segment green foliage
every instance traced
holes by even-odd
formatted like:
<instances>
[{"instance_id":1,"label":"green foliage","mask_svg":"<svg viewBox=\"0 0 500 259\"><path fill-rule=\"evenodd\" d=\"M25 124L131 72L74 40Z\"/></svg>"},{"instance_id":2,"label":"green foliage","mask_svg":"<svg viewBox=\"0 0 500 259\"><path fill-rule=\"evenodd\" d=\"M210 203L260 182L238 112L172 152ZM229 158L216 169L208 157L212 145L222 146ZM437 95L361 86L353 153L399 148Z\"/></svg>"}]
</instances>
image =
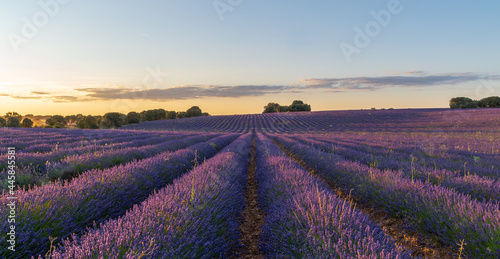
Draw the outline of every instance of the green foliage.
<instances>
[{"instance_id":1,"label":"green foliage","mask_svg":"<svg viewBox=\"0 0 500 259\"><path fill-rule=\"evenodd\" d=\"M205 112L202 112L201 108L200 108L197 106L192 106L192 107L187 110L188 111L177 112L176 114L176 118L178 119L183 118L194 117L205 116L209 116L209 114Z\"/></svg>"},{"instance_id":2,"label":"green foliage","mask_svg":"<svg viewBox=\"0 0 500 259\"><path fill-rule=\"evenodd\" d=\"M98 118L90 115L86 116L84 116L79 120L77 122L77 127L83 129L95 129L99 128L98 123Z\"/></svg>"},{"instance_id":3,"label":"green foliage","mask_svg":"<svg viewBox=\"0 0 500 259\"><path fill-rule=\"evenodd\" d=\"M152 110L146 110L141 112L142 120L145 121L150 121L166 119L167 115L167 114L166 110L162 109L154 109Z\"/></svg>"},{"instance_id":4,"label":"green foliage","mask_svg":"<svg viewBox=\"0 0 500 259\"><path fill-rule=\"evenodd\" d=\"M278 111L278 108L281 106L277 103L268 103L265 107L264 105L264 109L263 113L273 113Z\"/></svg>"},{"instance_id":5,"label":"green foliage","mask_svg":"<svg viewBox=\"0 0 500 259\"><path fill-rule=\"evenodd\" d=\"M280 106L277 108L277 112L287 112L289 111L289 107L287 106Z\"/></svg>"},{"instance_id":6,"label":"green foliage","mask_svg":"<svg viewBox=\"0 0 500 259\"><path fill-rule=\"evenodd\" d=\"M142 115L136 112L130 112L127 114L126 121L129 125L130 124L140 123L142 119Z\"/></svg>"},{"instance_id":7,"label":"green foliage","mask_svg":"<svg viewBox=\"0 0 500 259\"><path fill-rule=\"evenodd\" d=\"M476 100L472 100L471 98L463 97L457 97L450 99L449 104L451 109L459 109L476 108L480 107L481 108L500 108L500 97L496 96L491 96L482 99L478 101Z\"/></svg>"},{"instance_id":8,"label":"green foliage","mask_svg":"<svg viewBox=\"0 0 500 259\"><path fill-rule=\"evenodd\" d=\"M478 106L484 108L500 108L500 97L496 96L490 96L492 97L487 97L480 100L479 101Z\"/></svg>"},{"instance_id":9,"label":"green foliage","mask_svg":"<svg viewBox=\"0 0 500 259\"><path fill-rule=\"evenodd\" d=\"M124 114L116 112L109 112L111 113L106 113L103 117L103 118L100 124L101 124L103 128L114 128L123 126L125 124L126 116Z\"/></svg>"},{"instance_id":10,"label":"green foliage","mask_svg":"<svg viewBox=\"0 0 500 259\"><path fill-rule=\"evenodd\" d=\"M264 109L263 113L285 112L309 111L311 111L311 106L307 104L300 100L294 100L291 105L287 106L281 106L277 103L268 103L265 107L264 105Z\"/></svg>"},{"instance_id":11,"label":"green foliage","mask_svg":"<svg viewBox=\"0 0 500 259\"><path fill-rule=\"evenodd\" d=\"M197 106L193 106L186 111L186 112L189 118L190 117L195 117L202 116L202 110Z\"/></svg>"},{"instance_id":12,"label":"green foliage","mask_svg":"<svg viewBox=\"0 0 500 259\"><path fill-rule=\"evenodd\" d=\"M6 127L7 125L7 121L2 117L0 117L0 127Z\"/></svg>"},{"instance_id":13,"label":"green foliage","mask_svg":"<svg viewBox=\"0 0 500 259\"><path fill-rule=\"evenodd\" d=\"M64 128L66 126L67 122L65 118L66 117L64 117L60 115L54 115L50 117L46 120L46 125L48 125L52 127ZM57 123L57 127L56 125Z\"/></svg>"},{"instance_id":14,"label":"green foliage","mask_svg":"<svg viewBox=\"0 0 500 259\"><path fill-rule=\"evenodd\" d=\"M311 106L307 104L303 103L303 101L299 100L294 100L290 106L288 107L288 111L294 112L295 111L311 111Z\"/></svg>"},{"instance_id":15,"label":"green foliage","mask_svg":"<svg viewBox=\"0 0 500 259\"><path fill-rule=\"evenodd\" d=\"M11 117L15 117L19 119L20 122L22 118L22 117L23 116L16 112L7 112L5 116L6 120L7 119Z\"/></svg>"},{"instance_id":16,"label":"green foliage","mask_svg":"<svg viewBox=\"0 0 500 259\"><path fill-rule=\"evenodd\" d=\"M176 117L178 119L185 118L189 117L188 116L187 112L177 112Z\"/></svg>"},{"instance_id":17,"label":"green foliage","mask_svg":"<svg viewBox=\"0 0 500 259\"><path fill-rule=\"evenodd\" d=\"M69 115L64 117L68 124L69 123L76 123L78 118L77 119L77 115Z\"/></svg>"},{"instance_id":18,"label":"green foliage","mask_svg":"<svg viewBox=\"0 0 500 259\"><path fill-rule=\"evenodd\" d=\"M7 122L7 126L10 127L21 127L21 123L19 118L17 117L8 117Z\"/></svg>"},{"instance_id":19,"label":"green foliage","mask_svg":"<svg viewBox=\"0 0 500 259\"><path fill-rule=\"evenodd\" d=\"M177 113L178 112L173 111L169 111L165 114L167 115L166 118L167 119L176 119Z\"/></svg>"},{"instance_id":20,"label":"green foliage","mask_svg":"<svg viewBox=\"0 0 500 259\"><path fill-rule=\"evenodd\" d=\"M30 128L32 127L34 123L31 119L27 118L24 118L21 124L22 124L22 127L26 128Z\"/></svg>"}]
</instances>

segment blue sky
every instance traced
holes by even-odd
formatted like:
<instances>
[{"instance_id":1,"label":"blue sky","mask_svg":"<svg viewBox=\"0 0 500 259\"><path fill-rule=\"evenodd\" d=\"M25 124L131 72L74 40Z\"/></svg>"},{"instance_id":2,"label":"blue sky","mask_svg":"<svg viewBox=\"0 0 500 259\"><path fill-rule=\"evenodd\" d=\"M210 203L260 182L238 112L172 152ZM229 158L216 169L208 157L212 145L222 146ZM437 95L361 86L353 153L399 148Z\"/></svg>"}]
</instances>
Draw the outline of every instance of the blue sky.
<instances>
[{"instance_id":1,"label":"blue sky","mask_svg":"<svg viewBox=\"0 0 500 259\"><path fill-rule=\"evenodd\" d=\"M50 114L103 114L109 111L129 112L152 108L184 110L195 104L211 114L257 113L269 102L289 103L298 98L312 105L313 110L354 109L376 107L412 108L423 107L446 107L450 97L466 96L476 99L492 95L500 95L500 50L499 18L500 4L496 1L420 1L416 0L356 1L248 1L244 0L164 1L113 1L44 0L40 1L4 1L0 10L0 101L0 113L14 110L21 113ZM341 47L343 43L356 47L358 52L346 56ZM355 44L360 31L369 42L360 47ZM34 27L36 32L25 29ZM378 14L382 22L372 14Z\"/></svg>"}]
</instances>

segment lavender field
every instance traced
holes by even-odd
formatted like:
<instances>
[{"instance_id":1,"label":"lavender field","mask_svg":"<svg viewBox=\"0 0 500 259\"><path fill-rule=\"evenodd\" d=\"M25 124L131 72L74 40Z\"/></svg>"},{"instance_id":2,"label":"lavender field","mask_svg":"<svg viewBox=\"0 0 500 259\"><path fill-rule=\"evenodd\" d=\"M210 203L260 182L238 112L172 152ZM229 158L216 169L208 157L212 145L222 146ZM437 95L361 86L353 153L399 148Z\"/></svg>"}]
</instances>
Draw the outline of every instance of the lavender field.
<instances>
[{"instance_id":1,"label":"lavender field","mask_svg":"<svg viewBox=\"0 0 500 259\"><path fill-rule=\"evenodd\" d=\"M326 111L201 117L145 122L112 130L0 128L0 187L4 204L15 204L15 210L7 205L0 207L0 258L500 258L500 109L449 110L445 109L410 109L400 110ZM15 147L15 168L10 163L9 147ZM8 219L15 219L14 231Z\"/></svg>"}]
</instances>

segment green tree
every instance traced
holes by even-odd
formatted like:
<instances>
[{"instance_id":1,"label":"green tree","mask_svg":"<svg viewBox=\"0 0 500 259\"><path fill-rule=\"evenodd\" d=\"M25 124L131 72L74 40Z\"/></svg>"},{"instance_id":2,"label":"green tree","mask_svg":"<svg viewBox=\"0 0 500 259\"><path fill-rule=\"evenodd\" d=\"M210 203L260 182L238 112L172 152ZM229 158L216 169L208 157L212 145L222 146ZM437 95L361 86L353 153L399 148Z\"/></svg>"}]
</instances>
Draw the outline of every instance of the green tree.
<instances>
[{"instance_id":1,"label":"green tree","mask_svg":"<svg viewBox=\"0 0 500 259\"><path fill-rule=\"evenodd\" d=\"M0 127L6 127L7 125L7 121L2 117L0 117Z\"/></svg>"},{"instance_id":2,"label":"green tree","mask_svg":"<svg viewBox=\"0 0 500 259\"><path fill-rule=\"evenodd\" d=\"M166 114L166 119L176 119L176 117L177 113L174 111L167 111Z\"/></svg>"},{"instance_id":3,"label":"green tree","mask_svg":"<svg viewBox=\"0 0 500 259\"><path fill-rule=\"evenodd\" d=\"M77 121L77 127L83 129L98 129L99 127L98 120L96 117L89 115L88 116L84 116L80 118L81 119Z\"/></svg>"},{"instance_id":4,"label":"green tree","mask_svg":"<svg viewBox=\"0 0 500 259\"><path fill-rule=\"evenodd\" d=\"M294 100L290 106L288 107L288 111L294 112L297 111L311 111L311 106L307 104L300 100Z\"/></svg>"},{"instance_id":5,"label":"green tree","mask_svg":"<svg viewBox=\"0 0 500 259\"><path fill-rule=\"evenodd\" d=\"M277 112L288 112L288 106L280 106L277 108Z\"/></svg>"},{"instance_id":6,"label":"green tree","mask_svg":"<svg viewBox=\"0 0 500 259\"><path fill-rule=\"evenodd\" d=\"M140 123L142 118L141 114L140 114L136 112L130 112L127 114L126 121L129 125L130 124Z\"/></svg>"},{"instance_id":7,"label":"green tree","mask_svg":"<svg viewBox=\"0 0 500 259\"><path fill-rule=\"evenodd\" d=\"M193 106L186 111L188 117L195 117L202 116L202 110L197 106Z\"/></svg>"},{"instance_id":8,"label":"green tree","mask_svg":"<svg viewBox=\"0 0 500 259\"><path fill-rule=\"evenodd\" d=\"M500 97L496 96L492 96L484 98L480 100L479 99L478 105L479 107L488 108L500 108Z\"/></svg>"},{"instance_id":9,"label":"green tree","mask_svg":"<svg viewBox=\"0 0 500 259\"><path fill-rule=\"evenodd\" d=\"M189 117L188 116L187 112L177 112L176 117L178 119L185 118Z\"/></svg>"},{"instance_id":10,"label":"green tree","mask_svg":"<svg viewBox=\"0 0 500 259\"><path fill-rule=\"evenodd\" d=\"M166 115L167 116L166 110L162 109L155 109L154 112L154 120L161 120L166 119Z\"/></svg>"},{"instance_id":11,"label":"green tree","mask_svg":"<svg viewBox=\"0 0 500 259\"><path fill-rule=\"evenodd\" d=\"M280 106L278 103L268 103L265 107L264 105L264 109L263 113L272 113L277 112Z\"/></svg>"},{"instance_id":12,"label":"green tree","mask_svg":"<svg viewBox=\"0 0 500 259\"><path fill-rule=\"evenodd\" d=\"M478 106L478 102L466 97L457 97L450 99L449 104L451 109L458 109L473 108L477 108Z\"/></svg>"},{"instance_id":13,"label":"green tree","mask_svg":"<svg viewBox=\"0 0 500 259\"><path fill-rule=\"evenodd\" d=\"M22 115L18 114L20 113L14 112L7 112L5 116L6 120L7 119L11 117L14 117L18 118L19 121L23 120L22 119Z\"/></svg>"},{"instance_id":14,"label":"green tree","mask_svg":"<svg viewBox=\"0 0 500 259\"><path fill-rule=\"evenodd\" d=\"M48 125L52 127L64 128L67 124L67 122L64 116L60 115L54 115L46 119L46 125Z\"/></svg>"},{"instance_id":15,"label":"green tree","mask_svg":"<svg viewBox=\"0 0 500 259\"><path fill-rule=\"evenodd\" d=\"M103 128L114 128L123 126L125 122L126 116L124 114L116 112L111 112L105 114L102 119L101 124Z\"/></svg>"},{"instance_id":16,"label":"green tree","mask_svg":"<svg viewBox=\"0 0 500 259\"><path fill-rule=\"evenodd\" d=\"M145 121L153 121L154 119L154 111L152 110L146 110L141 112L142 120Z\"/></svg>"},{"instance_id":17,"label":"green tree","mask_svg":"<svg viewBox=\"0 0 500 259\"><path fill-rule=\"evenodd\" d=\"M21 123L19 118L14 116L12 117L8 117L7 122L7 126L10 127L21 127Z\"/></svg>"},{"instance_id":18,"label":"green tree","mask_svg":"<svg viewBox=\"0 0 500 259\"><path fill-rule=\"evenodd\" d=\"M64 117L67 122L67 123L71 124L72 123L76 123L77 121L77 116L75 115L69 115Z\"/></svg>"},{"instance_id":19,"label":"green tree","mask_svg":"<svg viewBox=\"0 0 500 259\"><path fill-rule=\"evenodd\" d=\"M31 128L33 126L34 122L30 119L28 118L24 118L22 122L22 124L21 122L23 128Z\"/></svg>"}]
</instances>

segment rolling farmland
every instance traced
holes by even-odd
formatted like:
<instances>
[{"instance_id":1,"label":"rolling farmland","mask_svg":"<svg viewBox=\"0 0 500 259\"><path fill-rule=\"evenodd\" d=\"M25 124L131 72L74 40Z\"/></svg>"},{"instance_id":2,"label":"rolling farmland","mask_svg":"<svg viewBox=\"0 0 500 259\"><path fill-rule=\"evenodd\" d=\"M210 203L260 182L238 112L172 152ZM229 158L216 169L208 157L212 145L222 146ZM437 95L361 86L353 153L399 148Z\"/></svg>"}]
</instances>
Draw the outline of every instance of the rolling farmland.
<instances>
[{"instance_id":1,"label":"rolling farmland","mask_svg":"<svg viewBox=\"0 0 500 259\"><path fill-rule=\"evenodd\" d=\"M278 258L500 258L500 109L451 110L445 109L331 111L215 116L145 122L113 130L46 129L0 128L0 186L2 190L0 258Z\"/></svg>"}]
</instances>

